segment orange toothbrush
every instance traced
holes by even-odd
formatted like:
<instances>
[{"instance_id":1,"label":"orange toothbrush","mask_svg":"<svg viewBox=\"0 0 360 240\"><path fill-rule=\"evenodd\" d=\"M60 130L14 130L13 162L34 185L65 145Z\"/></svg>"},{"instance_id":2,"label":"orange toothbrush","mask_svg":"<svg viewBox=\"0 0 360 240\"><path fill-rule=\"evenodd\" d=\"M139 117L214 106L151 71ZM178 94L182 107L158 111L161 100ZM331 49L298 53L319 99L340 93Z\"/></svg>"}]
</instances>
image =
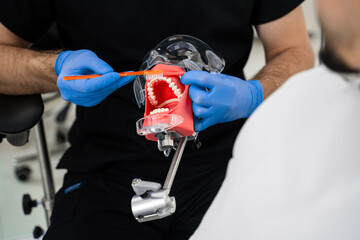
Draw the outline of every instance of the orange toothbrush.
<instances>
[{"instance_id":1,"label":"orange toothbrush","mask_svg":"<svg viewBox=\"0 0 360 240\"><path fill-rule=\"evenodd\" d=\"M163 72L163 70L146 70L148 71L143 71L127 72L123 72L119 73L121 77L127 76L138 75L153 75L162 76ZM63 80L70 80L87 79L95 78L103 75L99 74L94 74L92 75L87 75L69 76L65 76L64 75Z\"/></svg>"}]
</instances>

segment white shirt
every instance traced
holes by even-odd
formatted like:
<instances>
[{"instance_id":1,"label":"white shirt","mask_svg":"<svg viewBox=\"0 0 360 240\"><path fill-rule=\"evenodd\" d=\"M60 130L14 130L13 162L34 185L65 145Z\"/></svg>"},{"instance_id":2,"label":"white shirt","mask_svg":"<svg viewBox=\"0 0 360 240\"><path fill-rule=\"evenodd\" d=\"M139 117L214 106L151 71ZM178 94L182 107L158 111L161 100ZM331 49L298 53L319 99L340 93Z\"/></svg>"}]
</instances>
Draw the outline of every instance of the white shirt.
<instances>
[{"instance_id":1,"label":"white shirt","mask_svg":"<svg viewBox=\"0 0 360 240\"><path fill-rule=\"evenodd\" d=\"M240 133L235 145L234 159L230 161L226 178L220 191L191 240L230 240L234 239L241 240L360 240L360 83L360 79L350 83L324 66L317 68L297 75L290 79L258 108L247 122Z\"/></svg>"}]
</instances>

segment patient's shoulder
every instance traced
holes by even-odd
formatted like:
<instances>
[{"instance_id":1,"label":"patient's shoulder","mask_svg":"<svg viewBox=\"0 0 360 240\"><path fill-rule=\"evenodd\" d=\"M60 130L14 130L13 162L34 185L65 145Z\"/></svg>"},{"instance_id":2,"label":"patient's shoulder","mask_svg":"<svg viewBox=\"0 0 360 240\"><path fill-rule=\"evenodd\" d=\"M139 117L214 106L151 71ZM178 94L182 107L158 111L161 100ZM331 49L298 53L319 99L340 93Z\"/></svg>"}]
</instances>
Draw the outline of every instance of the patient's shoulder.
<instances>
[{"instance_id":1,"label":"patient's shoulder","mask_svg":"<svg viewBox=\"0 0 360 240\"><path fill-rule=\"evenodd\" d=\"M295 75L285 82L279 89L269 96L257 110L258 114L281 114L285 113L289 114L291 113L298 114L300 109L317 108L317 105L322 106L323 103L328 101L328 100L340 95L342 87L346 85L345 81L343 81L339 75L331 71L324 66L321 66Z\"/></svg>"},{"instance_id":2,"label":"patient's shoulder","mask_svg":"<svg viewBox=\"0 0 360 240\"><path fill-rule=\"evenodd\" d=\"M283 87L286 88L306 89L311 88L318 87L326 85L327 86L334 85L343 84L343 82L340 76L336 73L330 70L329 70L326 66L322 65L321 66L302 72L299 73L287 80Z\"/></svg>"},{"instance_id":3,"label":"patient's shoulder","mask_svg":"<svg viewBox=\"0 0 360 240\"><path fill-rule=\"evenodd\" d=\"M320 66L297 74L292 77L285 82L282 86L269 97L273 102L280 101L292 101L297 102L302 99L318 99L320 96L325 98L340 91L344 87L346 87L346 82L336 73L330 70L325 66Z\"/></svg>"}]
</instances>

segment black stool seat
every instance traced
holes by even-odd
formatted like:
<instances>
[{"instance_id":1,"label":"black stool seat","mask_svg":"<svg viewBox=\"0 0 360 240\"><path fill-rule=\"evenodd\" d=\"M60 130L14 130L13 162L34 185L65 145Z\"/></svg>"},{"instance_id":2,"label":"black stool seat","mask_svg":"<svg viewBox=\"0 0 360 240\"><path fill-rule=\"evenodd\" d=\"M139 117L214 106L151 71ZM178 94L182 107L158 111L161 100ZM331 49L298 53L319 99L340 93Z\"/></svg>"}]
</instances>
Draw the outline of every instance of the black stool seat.
<instances>
[{"instance_id":1,"label":"black stool seat","mask_svg":"<svg viewBox=\"0 0 360 240\"><path fill-rule=\"evenodd\" d=\"M4 95L0 94L0 133L7 134L15 134L27 131L33 127L38 123L41 118L44 111L44 107L41 95L26 95L16 96Z\"/></svg>"}]
</instances>

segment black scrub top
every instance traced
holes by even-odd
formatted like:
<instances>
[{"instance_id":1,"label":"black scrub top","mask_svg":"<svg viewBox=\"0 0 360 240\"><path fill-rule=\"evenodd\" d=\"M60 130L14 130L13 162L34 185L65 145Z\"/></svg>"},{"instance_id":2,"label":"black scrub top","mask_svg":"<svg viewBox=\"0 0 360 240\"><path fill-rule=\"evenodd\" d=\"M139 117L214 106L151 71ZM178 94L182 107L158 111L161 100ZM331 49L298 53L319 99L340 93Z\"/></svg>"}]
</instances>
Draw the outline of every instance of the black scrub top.
<instances>
[{"instance_id":1,"label":"black scrub top","mask_svg":"<svg viewBox=\"0 0 360 240\"><path fill-rule=\"evenodd\" d=\"M18 36L30 42L36 42L54 21L58 28L60 38L65 50L90 49L117 71L138 70L146 53L164 39L174 34L184 34L196 37L207 43L226 60L224 73L243 78L243 68L246 63L252 46L253 34L252 26L272 21L285 15L297 7L304 0L156 0L152 1L136 0L108 0L102 1L82 0L0 0L0 22ZM71 146L61 159L58 167L81 172L91 172L111 162L120 162L126 169L126 161L135 161L141 159L156 161L165 157L157 149L157 144L137 135L135 124L143 115L144 110L137 107L131 82L115 92L98 105L93 107L78 107L75 122L69 134ZM226 161L231 158L234 141L245 120L239 120L227 123L214 125L198 135L203 146L198 150L186 150L183 159L191 161Z\"/></svg>"}]
</instances>

